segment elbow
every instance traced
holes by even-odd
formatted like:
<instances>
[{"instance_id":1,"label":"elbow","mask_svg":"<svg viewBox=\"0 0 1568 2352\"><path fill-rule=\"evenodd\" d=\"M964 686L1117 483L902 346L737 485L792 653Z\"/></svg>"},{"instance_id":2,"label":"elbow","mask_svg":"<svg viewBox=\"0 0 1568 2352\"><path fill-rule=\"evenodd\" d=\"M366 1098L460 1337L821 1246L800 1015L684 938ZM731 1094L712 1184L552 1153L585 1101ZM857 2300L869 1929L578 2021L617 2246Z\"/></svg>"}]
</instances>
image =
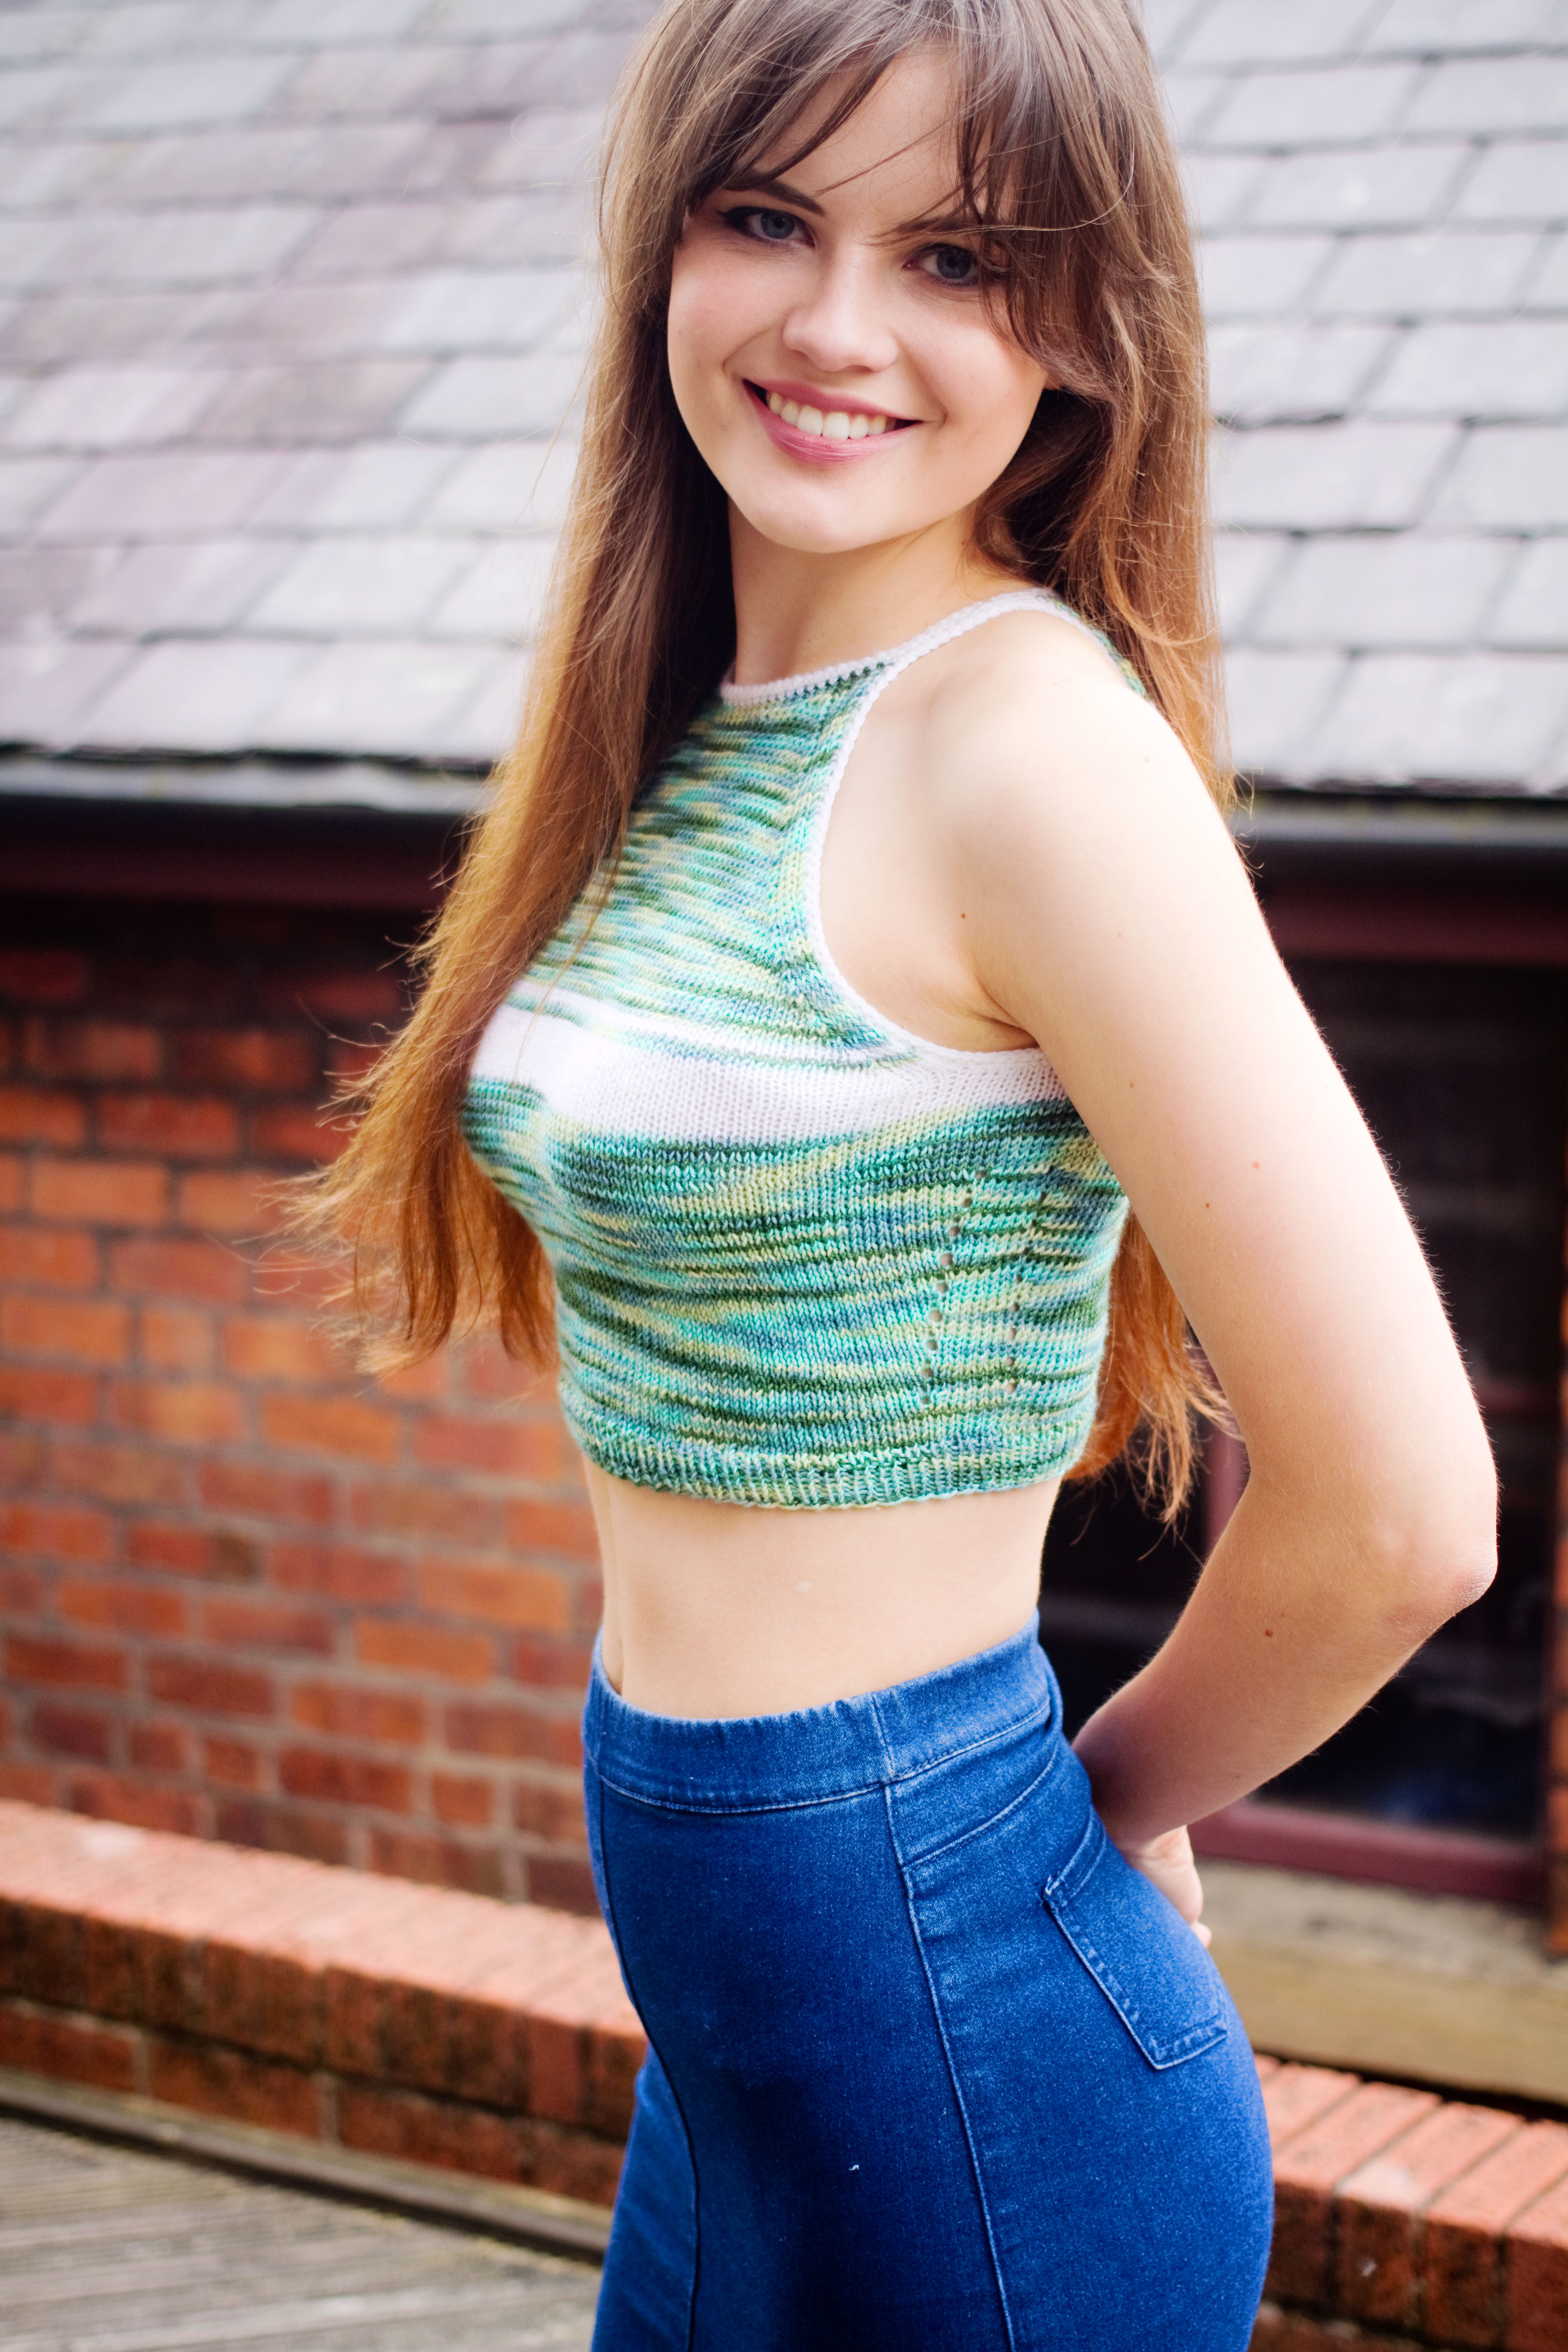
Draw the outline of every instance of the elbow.
<instances>
[{"instance_id":1,"label":"elbow","mask_svg":"<svg viewBox=\"0 0 1568 2352\"><path fill-rule=\"evenodd\" d=\"M1498 1493L1495 1465L1479 1415L1465 1442L1447 1449L1440 1467L1431 1464L1405 1510L1395 1510L1384 1523L1383 1550L1385 1585L1395 1623L1414 1648L1426 1640L1445 1623L1482 1597L1493 1580L1497 1568Z\"/></svg>"}]
</instances>

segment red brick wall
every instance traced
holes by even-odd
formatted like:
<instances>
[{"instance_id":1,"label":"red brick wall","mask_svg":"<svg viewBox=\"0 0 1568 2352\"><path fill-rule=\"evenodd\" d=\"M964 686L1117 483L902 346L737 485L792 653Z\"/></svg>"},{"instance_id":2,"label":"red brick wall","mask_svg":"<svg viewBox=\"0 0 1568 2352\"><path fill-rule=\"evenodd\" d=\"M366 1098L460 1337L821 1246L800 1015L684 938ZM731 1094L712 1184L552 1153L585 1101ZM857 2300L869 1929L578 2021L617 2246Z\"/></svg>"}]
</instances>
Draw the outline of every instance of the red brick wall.
<instances>
[{"instance_id":1,"label":"red brick wall","mask_svg":"<svg viewBox=\"0 0 1568 2352\"><path fill-rule=\"evenodd\" d=\"M269 1188L330 1144L319 1115L331 1081L404 1007L395 941L411 936L416 918L26 898L4 908L0 971L0 1574L5 1622L0 1794L549 1904L592 1907L576 1775L576 1712L597 1612L596 1554L579 1473L547 1391L533 1388L490 1346L474 1346L378 1386L350 1368L323 1332L311 1280L268 1246Z\"/></svg>"}]
</instances>

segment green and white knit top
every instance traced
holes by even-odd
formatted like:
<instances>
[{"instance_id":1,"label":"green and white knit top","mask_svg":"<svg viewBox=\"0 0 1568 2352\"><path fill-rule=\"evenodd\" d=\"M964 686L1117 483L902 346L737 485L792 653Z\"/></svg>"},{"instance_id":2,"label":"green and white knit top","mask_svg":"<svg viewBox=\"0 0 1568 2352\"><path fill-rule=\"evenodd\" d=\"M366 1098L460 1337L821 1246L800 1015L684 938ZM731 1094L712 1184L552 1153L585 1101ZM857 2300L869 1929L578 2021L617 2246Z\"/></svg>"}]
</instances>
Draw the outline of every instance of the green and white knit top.
<instances>
[{"instance_id":1,"label":"green and white knit top","mask_svg":"<svg viewBox=\"0 0 1568 2352\"><path fill-rule=\"evenodd\" d=\"M632 1483L763 1507L880 1506L1044 1481L1072 1465L1093 1419L1110 1273L1126 1207L1116 1180L1039 1050L963 1051L925 1041L876 1013L836 971L822 931L817 881L832 800L861 724L879 694L919 656L1000 613L1037 607L1077 618L1045 593L1026 589L967 607L894 651L761 687L722 686L638 798L614 876L585 896L515 986L484 1034L472 1067L464 1125L474 1155L541 1236L556 1280L563 1409L589 1458Z\"/></svg>"}]
</instances>

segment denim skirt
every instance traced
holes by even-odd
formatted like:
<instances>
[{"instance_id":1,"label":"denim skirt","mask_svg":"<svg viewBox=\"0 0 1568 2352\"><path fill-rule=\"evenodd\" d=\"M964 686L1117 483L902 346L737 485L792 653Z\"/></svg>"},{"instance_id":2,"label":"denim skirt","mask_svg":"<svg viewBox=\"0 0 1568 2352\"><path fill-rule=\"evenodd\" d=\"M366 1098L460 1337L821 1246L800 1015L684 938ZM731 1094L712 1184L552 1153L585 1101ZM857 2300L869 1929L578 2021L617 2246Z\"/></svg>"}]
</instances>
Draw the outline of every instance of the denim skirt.
<instances>
[{"instance_id":1,"label":"denim skirt","mask_svg":"<svg viewBox=\"0 0 1568 2352\"><path fill-rule=\"evenodd\" d=\"M584 1717L588 1825L598 1888L630 1994L649 2035L593 2340L596 2352L1246 2352L1261 2289L1273 2210L1268 2144L1254 2063L1239 2021L1208 1955L1172 1906L1110 1844L1091 1806L1086 1775L1061 1734L1059 1694L1033 1623L998 1647L893 1688L777 1717L691 1721L647 1714L616 1696L596 1660Z\"/></svg>"}]
</instances>

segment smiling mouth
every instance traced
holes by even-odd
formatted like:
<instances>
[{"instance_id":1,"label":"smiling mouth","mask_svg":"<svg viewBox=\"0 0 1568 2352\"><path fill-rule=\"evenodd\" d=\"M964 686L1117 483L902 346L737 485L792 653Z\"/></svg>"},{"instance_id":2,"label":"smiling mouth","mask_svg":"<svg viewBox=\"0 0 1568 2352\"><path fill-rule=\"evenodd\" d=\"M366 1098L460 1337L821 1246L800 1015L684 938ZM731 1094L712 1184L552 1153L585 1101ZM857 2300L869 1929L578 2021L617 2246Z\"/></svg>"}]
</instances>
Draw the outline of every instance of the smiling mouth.
<instances>
[{"instance_id":1,"label":"smiling mouth","mask_svg":"<svg viewBox=\"0 0 1568 2352\"><path fill-rule=\"evenodd\" d=\"M785 425L809 437L842 442L870 438L906 429L916 421L885 413L827 407L801 403L747 380L746 390Z\"/></svg>"}]
</instances>

